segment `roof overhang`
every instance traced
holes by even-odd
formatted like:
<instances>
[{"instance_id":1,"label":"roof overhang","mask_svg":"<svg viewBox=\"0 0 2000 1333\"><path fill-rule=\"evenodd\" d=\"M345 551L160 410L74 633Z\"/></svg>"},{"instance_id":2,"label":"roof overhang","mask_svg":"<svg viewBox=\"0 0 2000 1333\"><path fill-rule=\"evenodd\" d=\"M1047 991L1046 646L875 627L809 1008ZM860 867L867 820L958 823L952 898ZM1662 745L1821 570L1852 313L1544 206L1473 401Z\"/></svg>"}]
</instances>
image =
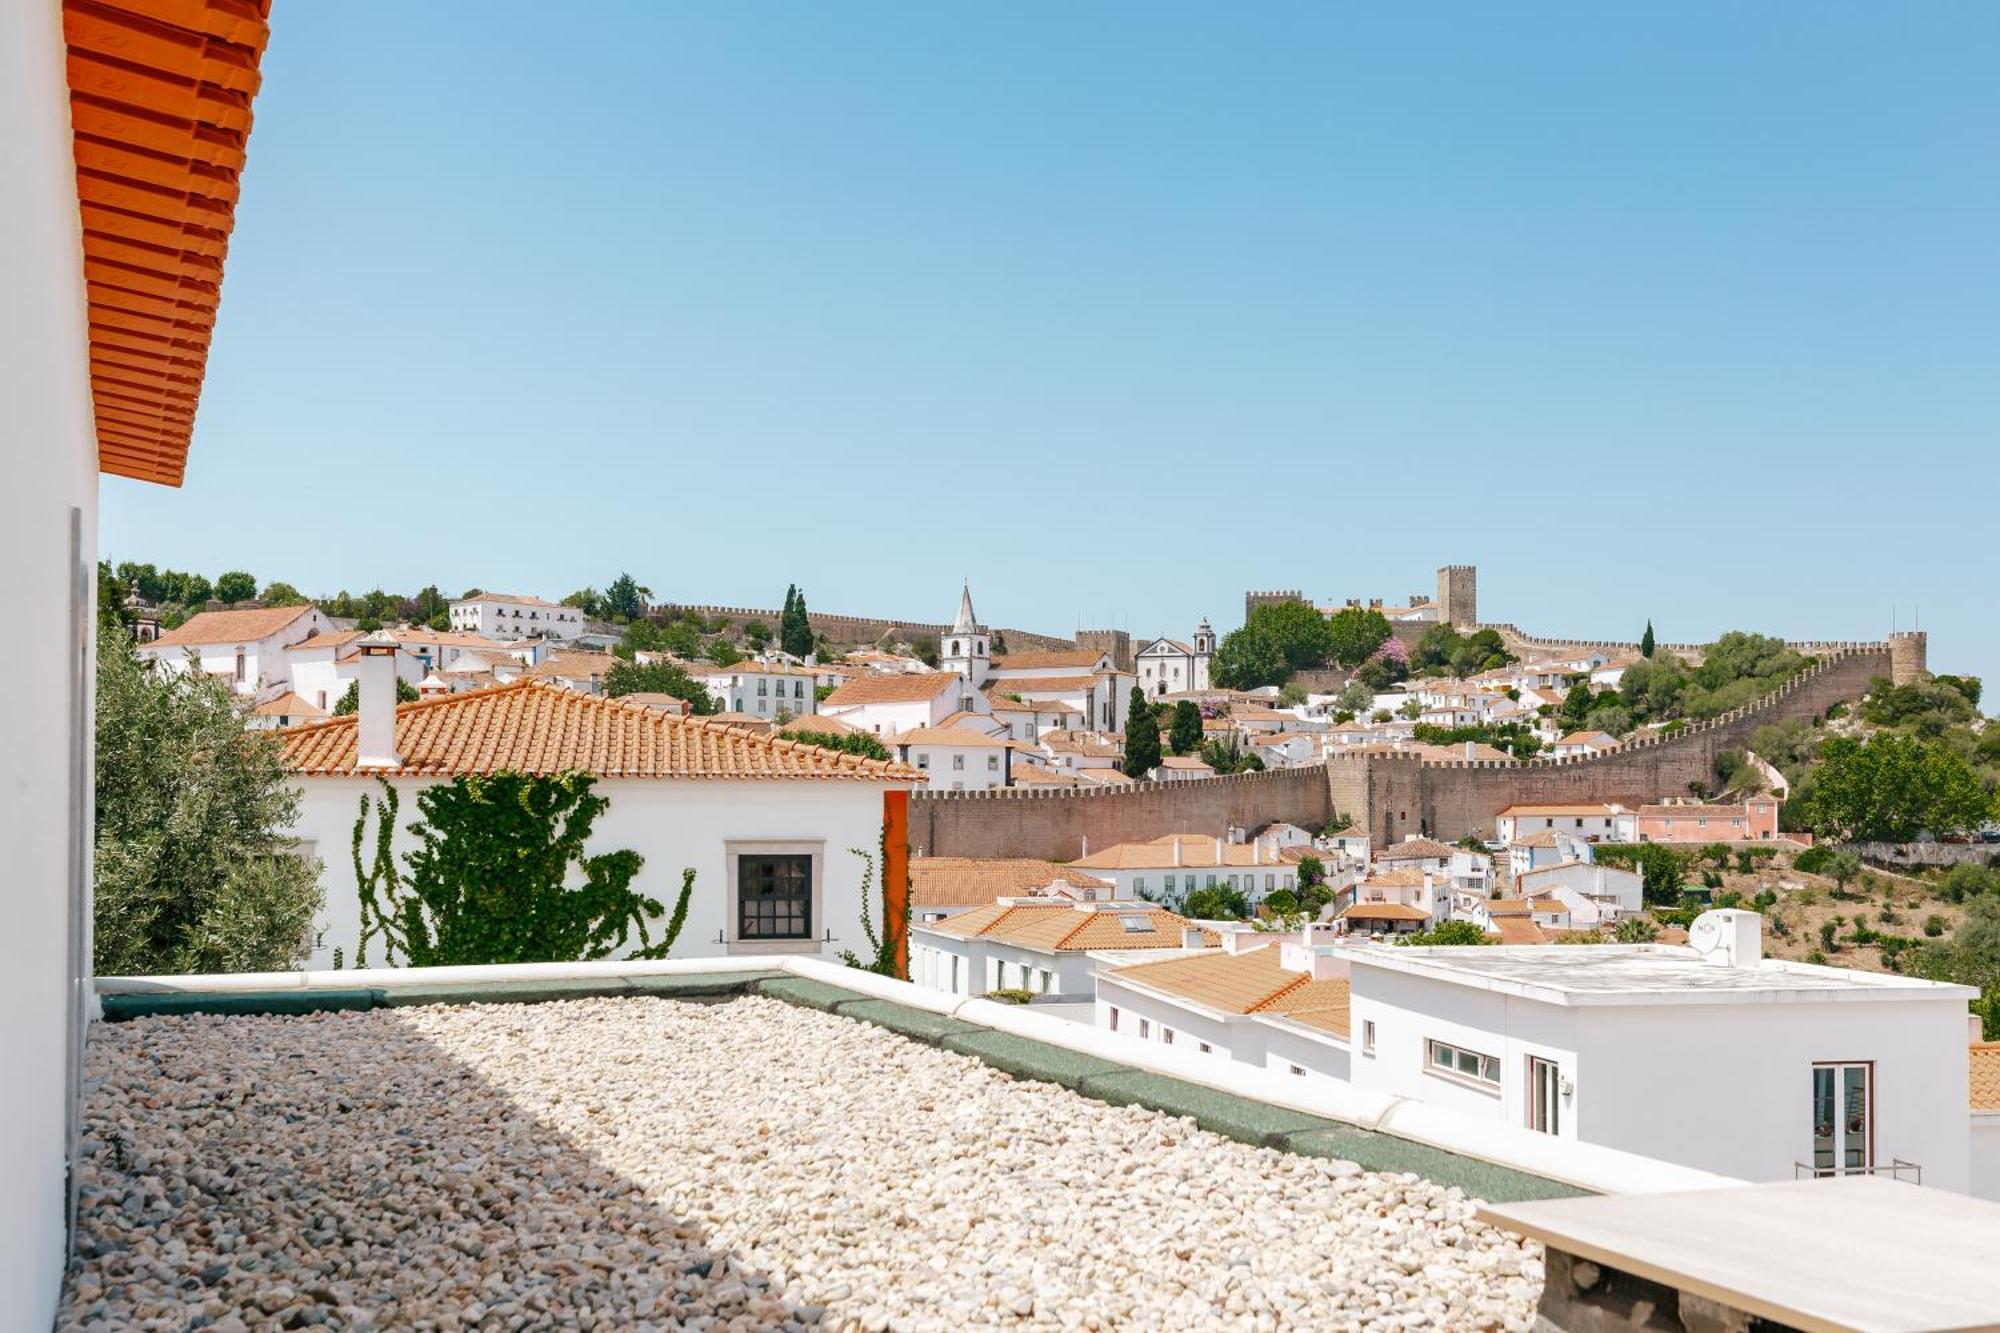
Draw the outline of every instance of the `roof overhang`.
<instances>
[{"instance_id":1,"label":"roof overhang","mask_svg":"<svg viewBox=\"0 0 2000 1333\"><path fill-rule=\"evenodd\" d=\"M63 13L87 296L92 390L101 472L176 486L182 482L218 301L268 31L269 0L64 0Z\"/></svg>"}]
</instances>

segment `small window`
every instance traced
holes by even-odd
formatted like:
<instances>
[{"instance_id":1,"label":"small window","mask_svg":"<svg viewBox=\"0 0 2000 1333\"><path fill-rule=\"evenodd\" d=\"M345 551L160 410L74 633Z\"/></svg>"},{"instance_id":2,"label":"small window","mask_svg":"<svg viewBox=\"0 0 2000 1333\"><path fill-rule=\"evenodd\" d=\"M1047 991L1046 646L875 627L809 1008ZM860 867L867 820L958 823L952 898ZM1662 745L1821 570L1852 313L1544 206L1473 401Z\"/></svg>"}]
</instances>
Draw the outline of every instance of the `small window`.
<instances>
[{"instance_id":1,"label":"small window","mask_svg":"<svg viewBox=\"0 0 2000 1333\"><path fill-rule=\"evenodd\" d=\"M1109 1006L1107 1015L1109 1031L1117 1032L1119 1024L1119 1009L1115 1006Z\"/></svg>"},{"instance_id":2,"label":"small window","mask_svg":"<svg viewBox=\"0 0 2000 1333\"><path fill-rule=\"evenodd\" d=\"M1428 1065L1431 1072L1478 1083L1497 1090L1500 1082L1499 1063L1495 1057L1468 1050L1432 1039L1428 1044Z\"/></svg>"},{"instance_id":3,"label":"small window","mask_svg":"<svg viewBox=\"0 0 2000 1333\"><path fill-rule=\"evenodd\" d=\"M1164 876L1163 883L1165 891L1170 894L1176 890L1176 875L1169 874ZM1135 881L1135 893L1144 886L1142 881Z\"/></svg>"},{"instance_id":4,"label":"small window","mask_svg":"<svg viewBox=\"0 0 2000 1333\"><path fill-rule=\"evenodd\" d=\"M745 855L738 858L738 934L744 940L807 939L812 937L811 901L812 856L793 853L789 855Z\"/></svg>"},{"instance_id":5,"label":"small window","mask_svg":"<svg viewBox=\"0 0 2000 1333\"><path fill-rule=\"evenodd\" d=\"M1145 1040L1150 1038L1150 1023L1148 1019L1143 1018L1139 1020L1138 1035L1140 1039Z\"/></svg>"},{"instance_id":6,"label":"small window","mask_svg":"<svg viewBox=\"0 0 2000 1333\"><path fill-rule=\"evenodd\" d=\"M990 754L987 758L987 768L989 772L997 771L999 766L999 759L997 754Z\"/></svg>"},{"instance_id":7,"label":"small window","mask_svg":"<svg viewBox=\"0 0 2000 1333\"><path fill-rule=\"evenodd\" d=\"M1135 896L1143 896L1146 890L1146 881L1144 876L1135 876L1132 885Z\"/></svg>"},{"instance_id":8,"label":"small window","mask_svg":"<svg viewBox=\"0 0 2000 1333\"><path fill-rule=\"evenodd\" d=\"M1174 1044L1175 1036L1174 1031L1170 1028L1162 1027L1162 1044L1170 1045Z\"/></svg>"},{"instance_id":9,"label":"small window","mask_svg":"<svg viewBox=\"0 0 2000 1333\"><path fill-rule=\"evenodd\" d=\"M1289 1064L1289 1074L1297 1076L1302 1076L1307 1072L1304 1068L1296 1064Z\"/></svg>"},{"instance_id":10,"label":"small window","mask_svg":"<svg viewBox=\"0 0 2000 1333\"><path fill-rule=\"evenodd\" d=\"M952 757L952 768L956 771L963 771L965 766L964 761L965 756L962 754L954 754Z\"/></svg>"},{"instance_id":11,"label":"small window","mask_svg":"<svg viewBox=\"0 0 2000 1333\"><path fill-rule=\"evenodd\" d=\"M1208 1042L1199 1042L1199 1052L1203 1054L1208 1054L1212 1053L1213 1048Z\"/></svg>"},{"instance_id":12,"label":"small window","mask_svg":"<svg viewBox=\"0 0 2000 1333\"><path fill-rule=\"evenodd\" d=\"M1376 1047L1376 1032L1375 1023L1373 1019L1362 1022L1362 1050L1365 1055L1374 1055Z\"/></svg>"}]
</instances>

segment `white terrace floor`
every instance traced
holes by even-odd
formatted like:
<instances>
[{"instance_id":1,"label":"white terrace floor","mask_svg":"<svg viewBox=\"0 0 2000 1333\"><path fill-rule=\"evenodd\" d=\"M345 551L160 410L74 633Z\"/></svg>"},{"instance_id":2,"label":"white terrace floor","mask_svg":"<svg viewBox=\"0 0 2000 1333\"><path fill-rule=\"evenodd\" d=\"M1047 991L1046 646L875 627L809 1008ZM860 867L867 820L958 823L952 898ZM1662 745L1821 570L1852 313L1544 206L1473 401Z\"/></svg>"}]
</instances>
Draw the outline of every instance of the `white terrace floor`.
<instances>
[{"instance_id":1,"label":"white terrace floor","mask_svg":"<svg viewBox=\"0 0 2000 1333\"><path fill-rule=\"evenodd\" d=\"M647 997L521 1005L410 1008L304 1017L158 1017L96 1028L90 1050L79 1252L60 1324L66 1328L785 1328L948 1329L995 1324L1064 1328L1529 1328L1542 1274L1539 1249L1473 1220L1473 1204L1455 1189L1242 1145L1149 1110L1111 1107L861 1023L758 997L710 1007Z\"/></svg>"}]
</instances>

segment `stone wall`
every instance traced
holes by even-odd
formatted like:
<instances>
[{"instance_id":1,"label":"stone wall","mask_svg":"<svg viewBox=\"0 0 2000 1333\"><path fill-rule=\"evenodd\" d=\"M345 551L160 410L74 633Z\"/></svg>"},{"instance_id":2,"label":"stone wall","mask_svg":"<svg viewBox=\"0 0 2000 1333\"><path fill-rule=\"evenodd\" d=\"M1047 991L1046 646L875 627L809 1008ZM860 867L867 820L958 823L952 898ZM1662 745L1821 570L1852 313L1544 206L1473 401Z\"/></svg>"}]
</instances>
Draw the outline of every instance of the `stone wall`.
<instances>
[{"instance_id":1,"label":"stone wall","mask_svg":"<svg viewBox=\"0 0 2000 1333\"><path fill-rule=\"evenodd\" d=\"M1756 728L1787 717L1817 717L1835 702L1859 698L1872 678L1890 673L1890 646L1879 644L1841 646L1758 702L1671 736L1638 741L1602 756L1561 760L1427 762L1404 754L1331 757L1326 764L1332 805L1378 839L1395 840L1417 832L1451 841L1472 832L1491 837L1497 812L1513 804L1615 802L1634 806L1688 793L1691 782L1712 783L1715 759L1722 751L1742 748Z\"/></svg>"},{"instance_id":2,"label":"stone wall","mask_svg":"<svg viewBox=\"0 0 2000 1333\"><path fill-rule=\"evenodd\" d=\"M2000 866L2000 845L1977 843L1906 843L1864 842L1845 845L1845 849L1853 852L1868 863L1892 869L1905 870L1966 864Z\"/></svg>"},{"instance_id":3,"label":"stone wall","mask_svg":"<svg viewBox=\"0 0 2000 1333\"><path fill-rule=\"evenodd\" d=\"M1331 814L1326 774L1316 766L1181 782L1133 784L1129 787L1095 790L1000 789L988 792L917 792L910 801L910 839L921 855L1028 857L1065 861L1120 842L1141 841L1177 832L1222 836L1231 825L1252 829L1274 821L1289 821L1315 831L1324 826Z\"/></svg>"},{"instance_id":4,"label":"stone wall","mask_svg":"<svg viewBox=\"0 0 2000 1333\"><path fill-rule=\"evenodd\" d=\"M1075 641L1077 648L1109 653L1114 666L1119 670L1130 673L1136 672L1135 649L1128 631L1111 629L1078 630Z\"/></svg>"},{"instance_id":5,"label":"stone wall","mask_svg":"<svg viewBox=\"0 0 2000 1333\"><path fill-rule=\"evenodd\" d=\"M892 633L908 638L921 635L939 636L950 628L942 623L900 621L808 611L808 620L814 632L839 645L873 645ZM761 620L775 636L782 614L779 610L696 604L663 603L650 609L652 619L670 622L689 610L707 619L724 618L738 631L750 620ZM1062 650L1077 646L1072 641L1013 628L1003 628L997 631L1010 649Z\"/></svg>"}]
</instances>

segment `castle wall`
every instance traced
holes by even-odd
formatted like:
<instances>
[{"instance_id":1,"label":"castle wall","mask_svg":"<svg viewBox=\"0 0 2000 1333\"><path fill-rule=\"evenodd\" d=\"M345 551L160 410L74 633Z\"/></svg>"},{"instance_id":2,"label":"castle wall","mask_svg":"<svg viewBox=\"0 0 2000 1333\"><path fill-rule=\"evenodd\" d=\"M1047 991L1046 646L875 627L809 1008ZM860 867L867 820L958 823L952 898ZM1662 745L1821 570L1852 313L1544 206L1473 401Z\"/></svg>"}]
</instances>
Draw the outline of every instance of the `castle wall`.
<instances>
[{"instance_id":1,"label":"castle wall","mask_svg":"<svg viewBox=\"0 0 2000 1333\"><path fill-rule=\"evenodd\" d=\"M945 634L950 626L943 624L830 614L808 610L808 620L814 632L840 645L873 645L892 633L907 637ZM775 635L782 615L780 610L696 604L663 603L651 607L651 617L657 620L673 620L689 610L708 619L723 617L738 631L750 620L760 620ZM1010 649L1061 650L1078 646L1069 640L1013 628L996 630Z\"/></svg>"},{"instance_id":2,"label":"castle wall","mask_svg":"<svg viewBox=\"0 0 2000 1333\"><path fill-rule=\"evenodd\" d=\"M1101 847L1182 832L1222 836L1232 824L1252 829L1273 821L1289 821L1315 831L1332 816L1326 773L1317 767L1277 770L1196 781L1136 784L1123 788L1079 791L1011 788L980 792L919 791L910 800L911 845L927 855L1032 857L1065 862Z\"/></svg>"}]
</instances>

